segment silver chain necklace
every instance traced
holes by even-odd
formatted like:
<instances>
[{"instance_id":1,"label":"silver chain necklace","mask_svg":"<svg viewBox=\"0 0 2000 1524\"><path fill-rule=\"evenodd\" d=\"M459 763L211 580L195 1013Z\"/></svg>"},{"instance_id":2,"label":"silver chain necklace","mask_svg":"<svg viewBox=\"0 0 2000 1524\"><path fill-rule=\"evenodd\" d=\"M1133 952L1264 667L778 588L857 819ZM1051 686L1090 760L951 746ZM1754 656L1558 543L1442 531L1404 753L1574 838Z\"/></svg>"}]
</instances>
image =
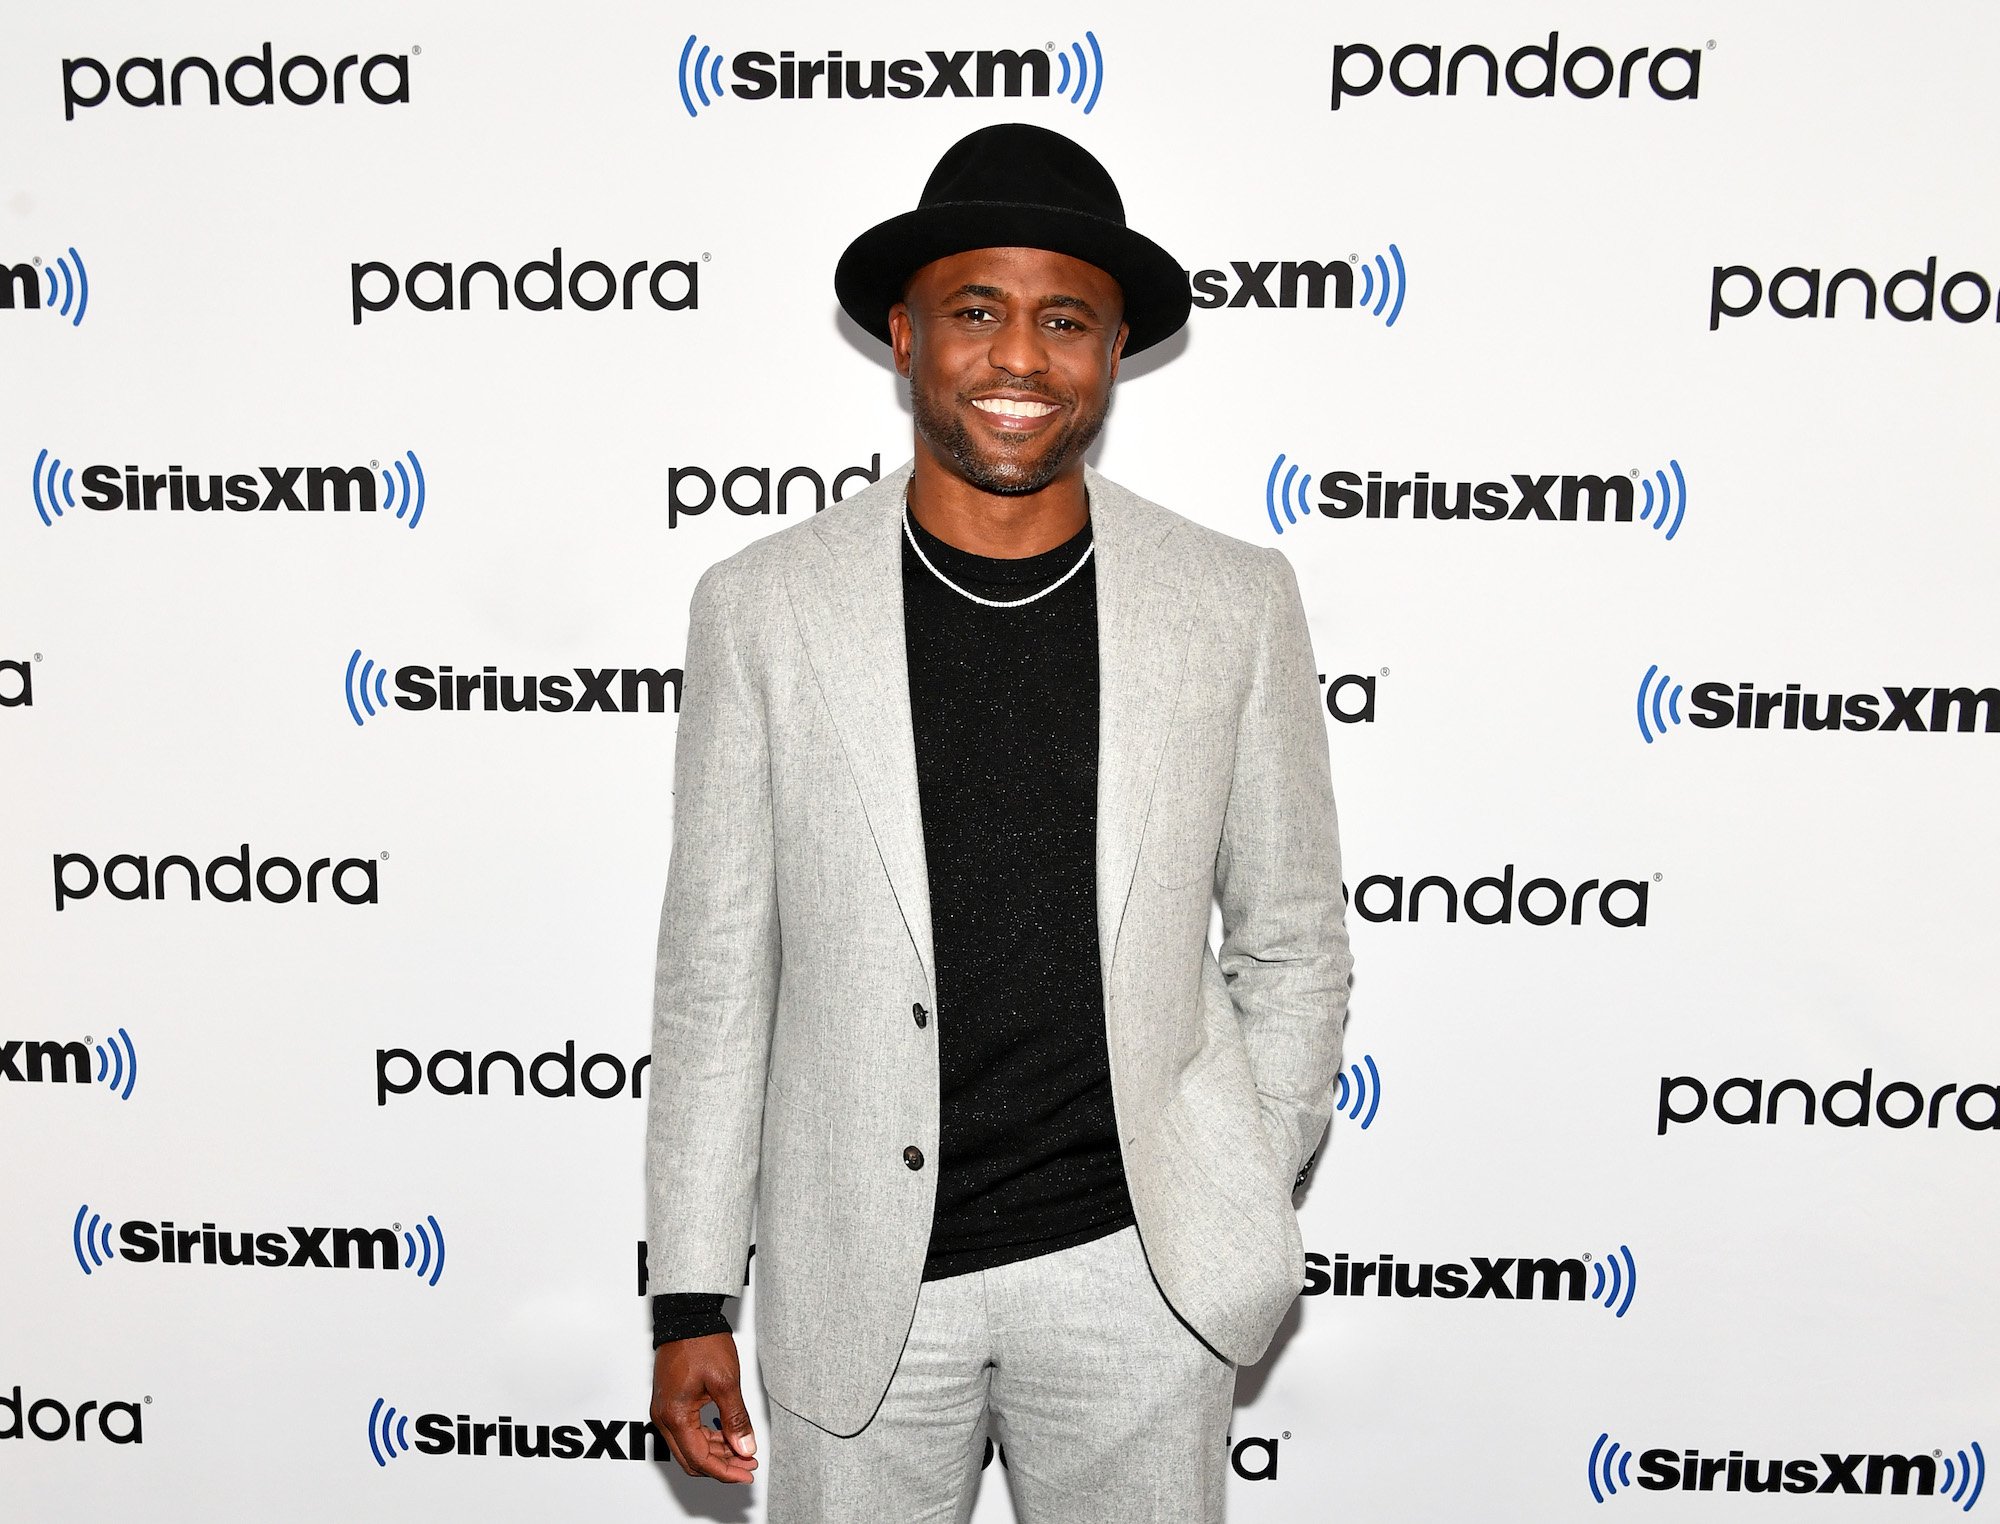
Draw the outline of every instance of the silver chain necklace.
<instances>
[{"instance_id":1,"label":"silver chain necklace","mask_svg":"<svg viewBox=\"0 0 2000 1524\"><path fill-rule=\"evenodd\" d=\"M1094 550L1094 536L1076 563L1048 586L1023 598L1011 600L995 600L982 597L963 588L946 576L929 560L915 536L912 526L913 516L909 509L906 496L903 526L906 538L921 562L941 583L968 600L986 607L1003 608L1019 607L1033 602L1055 591L1082 569Z\"/></svg>"}]
</instances>

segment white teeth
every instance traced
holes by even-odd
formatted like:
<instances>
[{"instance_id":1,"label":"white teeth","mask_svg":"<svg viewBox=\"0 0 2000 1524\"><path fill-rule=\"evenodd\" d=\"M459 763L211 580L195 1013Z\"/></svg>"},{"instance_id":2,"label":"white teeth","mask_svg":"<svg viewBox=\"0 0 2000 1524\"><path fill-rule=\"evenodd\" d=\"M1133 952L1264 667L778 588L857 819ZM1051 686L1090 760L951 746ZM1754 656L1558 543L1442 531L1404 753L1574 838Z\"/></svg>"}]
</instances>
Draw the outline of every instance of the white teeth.
<instances>
[{"instance_id":1,"label":"white teeth","mask_svg":"<svg viewBox=\"0 0 2000 1524\"><path fill-rule=\"evenodd\" d=\"M1057 411L1056 405L1029 401L1019 401L1011 399L979 399L972 404L980 410L1005 416L1028 418L1042 417Z\"/></svg>"}]
</instances>

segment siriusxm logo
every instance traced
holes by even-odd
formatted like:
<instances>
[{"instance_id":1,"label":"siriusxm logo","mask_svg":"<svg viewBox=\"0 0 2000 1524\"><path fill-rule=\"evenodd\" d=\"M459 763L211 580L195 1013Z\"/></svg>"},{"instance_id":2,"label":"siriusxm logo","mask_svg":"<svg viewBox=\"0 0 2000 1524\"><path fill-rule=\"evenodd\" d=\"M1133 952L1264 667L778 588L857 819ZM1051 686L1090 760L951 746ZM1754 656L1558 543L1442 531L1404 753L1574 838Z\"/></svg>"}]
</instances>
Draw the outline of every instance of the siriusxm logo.
<instances>
[{"instance_id":1,"label":"siriusxm logo","mask_svg":"<svg viewBox=\"0 0 2000 1524\"><path fill-rule=\"evenodd\" d=\"M1818 1118L1837 1128L1867 1127L1872 1120L1895 1131L1922 1124L1928 1130L1936 1130L1948 1113L1968 1130L2000 1130L2000 1085L1944 1083L1926 1095L1922 1088L1904 1081L1892 1081L1875 1090L1873 1067L1863 1069L1859 1080L1838 1080L1821 1091L1801 1079L1788 1078L1768 1084L1760 1078L1732 1077L1710 1087L1694 1076L1661 1077L1656 1132L1664 1137L1670 1125L1688 1125L1708 1116L1728 1125L1775 1125L1793 1120L1812 1127ZM1947 1100L1957 1097L1947 1113Z\"/></svg>"},{"instance_id":2,"label":"siriusxm logo","mask_svg":"<svg viewBox=\"0 0 2000 1524\"><path fill-rule=\"evenodd\" d=\"M1434 480L1423 470L1406 479L1385 478L1383 472L1332 471L1319 478L1320 502L1309 498L1314 473L1280 452L1268 470L1263 499L1268 523L1277 535L1317 514L1333 519L1538 522L1543 523L1638 523L1671 542L1684 521L1688 498L1687 480L1676 458L1647 475L1634 468L1628 474L1511 474L1507 480Z\"/></svg>"},{"instance_id":3,"label":"siriusxm logo","mask_svg":"<svg viewBox=\"0 0 2000 1524\"><path fill-rule=\"evenodd\" d=\"M668 1460L672 1458L663 1436L646 1420L584 1420L572 1423L520 1423L505 1414L486 1422L434 1412L411 1416L378 1397L369 1412L367 1424L369 1450L379 1468L413 1451L428 1455L606 1460ZM413 1425L417 1436L413 1442L409 1434Z\"/></svg>"},{"instance_id":4,"label":"siriusxm logo","mask_svg":"<svg viewBox=\"0 0 2000 1524\"><path fill-rule=\"evenodd\" d=\"M1987 1472L1982 1450L1977 1441L1950 1453L1940 1449L1914 1453L1821 1453L1815 1457L1789 1460L1752 1458L1742 1448L1705 1456L1700 1449L1652 1448L1639 1453L1626 1448L1605 1432L1592 1444L1587 1463L1587 1481L1594 1500L1601 1504L1632 1488L1656 1492L1782 1493L1800 1495L1905 1495L1942 1497L1969 1513L1979 1500ZM1636 1482L1630 1473L1635 1457L1640 1468Z\"/></svg>"},{"instance_id":5,"label":"siriusxm logo","mask_svg":"<svg viewBox=\"0 0 2000 1524\"><path fill-rule=\"evenodd\" d=\"M72 327L80 326L89 302L89 279L84 262L73 245L53 265L44 268L38 255L29 264L0 265L0 310L50 310L69 319Z\"/></svg>"},{"instance_id":6,"label":"siriusxm logo","mask_svg":"<svg viewBox=\"0 0 2000 1524\"><path fill-rule=\"evenodd\" d=\"M1636 1261L1629 1246L1624 1245L1596 1260L1591 1256L1548 1258L1470 1256L1466 1262L1410 1262L1385 1254L1372 1259L1353 1260L1343 1251L1330 1260L1316 1253L1307 1253L1307 1279L1301 1294L1414 1299L1554 1301L1591 1302L1622 1320L1631 1307L1637 1284Z\"/></svg>"},{"instance_id":7,"label":"siriusxm logo","mask_svg":"<svg viewBox=\"0 0 2000 1524\"><path fill-rule=\"evenodd\" d=\"M0 708L31 707L34 703L32 665L28 660L0 658Z\"/></svg>"},{"instance_id":8,"label":"siriusxm logo","mask_svg":"<svg viewBox=\"0 0 2000 1524\"><path fill-rule=\"evenodd\" d=\"M236 855L221 855L207 863L205 872L186 856L172 853L151 864L146 855L119 853L108 858L100 869L95 859L84 853L53 853L54 899L58 913L70 902L91 898L101 886L112 898L122 901L167 901L176 882L185 888L187 900L201 900L204 883L212 901L246 903L254 899L283 904L304 896L306 903L318 903L323 886L342 902L353 905L378 903L377 862L365 858L317 859L304 870L287 857L275 856L253 865L247 842Z\"/></svg>"},{"instance_id":9,"label":"siriusxm logo","mask_svg":"<svg viewBox=\"0 0 2000 1524\"><path fill-rule=\"evenodd\" d=\"M74 469L45 448L38 453L31 471L33 505L44 526L50 526L80 504L74 487L80 475L83 488L81 506L97 511L220 513L292 512L297 513L389 513L412 529L421 521L427 495L424 470L412 450L388 463L372 459L367 466L260 466L254 472L192 474L175 464L160 472L142 472L138 466L98 464Z\"/></svg>"},{"instance_id":10,"label":"siriusxm logo","mask_svg":"<svg viewBox=\"0 0 2000 1524\"><path fill-rule=\"evenodd\" d=\"M1395 49L1386 63L1381 52L1367 44L1337 43L1333 51L1331 109L1340 110L1344 98L1368 96L1386 79L1397 93L1406 97L1458 96L1463 73L1466 91L1495 97L1503 80L1514 97L1554 99L1559 84L1567 96L1594 100L1616 87L1616 99L1630 99L1638 65L1652 55L1642 79L1659 100L1697 99L1702 50L1693 48L1631 49L1615 64L1609 51L1590 44L1562 52L1557 31L1550 31L1546 45L1527 44L1508 54L1503 68L1496 51L1475 43L1459 47L1445 60L1443 45L1410 43Z\"/></svg>"},{"instance_id":11,"label":"siriusxm logo","mask_svg":"<svg viewBox=\"0 0 2000 1524\"><path fill-rule=\"evenodd\" d=\"M561 311L566 292L571 305L584 311L601 311L616 302L623 311L634 310L636 286L661 310L675 312L699 308L698 263L679 259L631 262L621 274L597 259L579 262L564 279L564 251L558 245L547 261L531 260L510 274L489 260L476 260L457 272L450 262L419 261L402 274L380 261L350 263L351 323L361 325L364 314L385 312L403 300L419 312L471 311L490 300L493 310L507 311L510 297L525 312ZM376 290L364 289L373 276Z\"/></svg>"},{"instance_id":12,"label":"siriusxm logo","mask_svg":"<svg viewBox=\"0 0 2000 1524\"><path fill-rule=\"evenodd\" d=\"M1337 1076L1335 1088L1335 1111L1358 1123L1360 1129L1365 1131L1374 1124L1382 1096L1382 1084L1379 1069L1372 1055L1364 1055Z\"/></svg>"},{"instance_id":13,"label":"siriusxm logo","mask_svg":"<svg viewBox=\"0 0 2000 1524\"><path fill-rule=\"evenodd\" d=\"M773 487L773 467L739 465L716 475L699 466L668 466L668 528L676 528L679 517L699 517L720 501L732 513L740 516L785 515L794 504L794 487L810 487L811 511L816 513L827 507L830 486L817 470L799 465L781 470ZM831 476L831 501L841 502L852 484L872 484L881 478L880 452L874 452L868 465L853 465Z\"/></svg>"},{"instance_id":14,"label":"siriusxm logo","mask_svg":"<svg viewBox=\"0 0 2000 1524\"><path fill-rule=\"evenodd\" d=\"M127 1220L121 1224L92 1211L85 1202L73 1219L71 1235L73 1255L86 1277L120 1259L129 1263L410 1271L428 1286L436 1287L445 1266L445 1237L435 1216L427 1216L406 1229L399 1222L386 1227L291 1226L270 1232L220 1230L210 1221L195 1229L177 1228L172 1221Z\"/></svg>"},{"instance_id":15,"label":"siriusxm logo","mask_svg":"<svg viewBox=\"0 0 2000 1524\"><path fill-rule=\"evenodd\" d=\"M1781 689L1763 690L1750 683L1711 681L1693 685L1686 723L1705 730L1721 729L1850 732L2000 733L2000 688L1885 686L1880 692L1822 693L1805 691L1799 683L1786 683ZM1648 745L1683 723L1681 699L1689 690L1655 664L1648 668L1638 687L1634 709L1638 729Z\"/></svg>"},{"instance_id":16,"label":"siriusxm logo","mask_svg":"<svg viewBox=\"0 0 2000 1524\"><path fill-rule=\"evenodd\" d=\"M331 68L310 55L296 55L274 66L273 45L267 41L257 53L240 56L221 68L199 55L181 58L169 68L162 58L133 57L111 67L92 57L64 58L61 65L65 121L74 121L77 110L95 108L115 94L124 104L141 108L201 103L220 105L224 95L239 106L273 105L280 96L293 105L314 105L331 94L331 104L345 104L354 88L374 104L409 104L408 55L379 53L363 62L356 53L341 58Z\"/></svg>"},{"instance_id":17,"label":"siriusxm logo","mask_svg":"<svg viewBox=\"0 0 2000 1524\"><path fill-rule=\"evenodd\" d=\"M143 1444L142 1404L121 1400L101 1402L95 1399L84 1400L73 1411L59 1399L45 1398L27 1402L18 1384L8 1393L0 1393L0 1441L30 1438L45 1441L87 1442L92 1430L104 1441L116 1444Z\"/></svg>"},{"instance_id":18,"label":"siriusxm logo","mask_svg":"<svg viewBox=\"0 0 2000 1524\"><path fill-rule=\"evenodd\" d=\"M1283 308L1357 308L1393 327L1401 312L1407 291L1407 271L1398 245L1389 243L1387 258L1378 253L1366 262L1354 254L1345 261L1231 260L1229 269L1188 270L1193 305L1199 309ZM1360 270L1360 290L1357 300L1355 270Z\"/></svg>"},{"instance_id":19,"label":"siriusxm logo","mask_svg":"<svg viewBox=\"0 0 2000 1524\"><path fill-rule=\"evenodd\" d=\"M683 669L573 669L567 674L504 676L489 664L475 673L461 673L448 666L407 665L395 670L395 707L414 712L664 713L667 709L667 688L672 687L672 712L679 712ZM386 690L389 670L355 648L344 666L343 695L348 713L357 727L387 710L391 702Z\"/></svg>"},{"instance_id":20,"label":"siriusxm logo","mask_svg":"<svg viewBox=\"0 0 2000 1524\"><path fill-rule=\"evenodd\" d=\"M390 1096L406 1096L426 1086L434 1094L450 1097L490 1094L491 1070L502 1069L501 1091L506 1094L510 1077L512 1095L524 1096L528 1085L544 1098L578 1098L580 1092L599 1099L614 1099L628 1094L633 1099L642 1098L644 1074L650 1067L650 1055L640 1055L628 1065L610 1053L593 1053L579 1062L573 1038L560 1049L544 1051L526 1062L510 1051L495 1050L475 1059L470 1050L438 1050L426 1060L407 1048L376 1049L376 1089L378 1106L385 1106Z\"/></svg>"},{"instance_id":21,"label":"siriusxm logo","mask_svg":"<svg viewBox=\"0 0 2000 1524\"><path fill-rule=\"evenodd\" d=\"M1350 892L1343 883L1343 896L1364 921L1419 923L1427 903L1434 921L1457 922L1462 905L1466 918L1481 925L1510 924L1518 917L1524 923L1542 927L1566 921L1579 927L1592 910L1596 921L1615 928L1644 927L1647 923L1650 884L1645 879L1584 880L1572 889L1549 877L1534 878L1517 887L1515 865L1509 862L1498 875L1475 878L1461 891L1453 881L1439 875L1421 877L1407 887L1403 875L1370 875Z\"/></svg>"},{"instance_id":22,"label":"siriusxm logo","mask_svg":"<svg viewBox=\"0 0 2000 1524\"><path fill-rule=\"evenodd\" d=\"M834 99L889 100L1057 96L1091 114L1098 101L1104 78L1103 54L1094 33L1086 31L1080 40L1061 48L1054 42L1028 49L928 51L920 58L847 58L841 50L803 59L790 50L740 52L731 57L689 34L680 52L677 71L680 97L690 119L729 96L746 101Z\"/></svg>"},{"instance_id":23,"label":"siriusxm logo","mask_svg":"<svg viewBox=\"0 0 2000 1524\"><path fill-rule=\"evenodd\" d=\"M0 1039L0 1081L22 1083L101 1084L123 1101L131 1099L138 1070L135 1044L123 1026L113 1036L94 1044L88 1036L79 1041L15 1039Z\"/></svg>"},{"instance_id":24,"label":"siriusxm logo","mask_svg":"<svg viewBox=\"0 0 2000 1524\"><path fill-rule=\"evenodd\" d=\"M1822 271L1818 268L1784 267L1765 283L1756 270L1744 265L1716 266L1712 270L1710 332L1718 330L1722 318L1740 318L1755 312L1766 301L1778 316L1791 319L1835 318L1842 285L1850 286L1849 315L1858 301L1863 321L1877 318L1877 282L1869 272L1852 267L1839 270L1825 283L1822 303ZM1981 321L1993 305L1991 283L1979 273L1964 269L1948 277L1940 291L1937 282L1937 256L1929 256L1923 269L1906 268L1890 276L1880 289L1881 306L1890 316L1904 322L1932 322L1940 309L1950 320L1963 324ZM1914 304L1898 299L1906 285L1914 285L1917 295ZM1738 295L1724 293L1730 282L1739 282ZM1994 307L1995 318L2000 320L2000 307Z\"/></svg>"}]
</instances>

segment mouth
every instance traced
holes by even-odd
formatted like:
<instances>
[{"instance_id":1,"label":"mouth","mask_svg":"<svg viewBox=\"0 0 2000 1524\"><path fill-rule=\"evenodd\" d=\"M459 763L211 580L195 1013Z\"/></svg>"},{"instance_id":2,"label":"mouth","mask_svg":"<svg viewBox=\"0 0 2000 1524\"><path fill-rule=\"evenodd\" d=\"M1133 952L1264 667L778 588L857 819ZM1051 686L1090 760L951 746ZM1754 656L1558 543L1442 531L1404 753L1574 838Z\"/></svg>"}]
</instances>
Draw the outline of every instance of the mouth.
<instances>
[{"instance_id":1,"label":"mouth","mask_svg":"<svg viewBox=\"0 0 2000 1524\"><path fill-rule=\"evenodd\" d=\"M987 396L972 399L971 405L983 415L990 425L1004 432L1029 432L1046 426L1047 421L1062 411L1059 404L1032 397L1006 396Z\"/></svg>"}]
</instances>

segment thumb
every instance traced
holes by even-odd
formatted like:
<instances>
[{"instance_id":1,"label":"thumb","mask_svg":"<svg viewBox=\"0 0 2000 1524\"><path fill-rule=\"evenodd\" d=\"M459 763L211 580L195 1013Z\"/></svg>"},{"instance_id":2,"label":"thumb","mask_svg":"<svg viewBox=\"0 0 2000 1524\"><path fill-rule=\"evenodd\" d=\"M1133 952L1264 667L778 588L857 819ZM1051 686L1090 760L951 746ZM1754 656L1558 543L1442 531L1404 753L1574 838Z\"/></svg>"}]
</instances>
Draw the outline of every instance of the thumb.
<instances>
[{"instance_id":1,"label":"thumb","mask_svg":"<svg viewBox=\"0 0 2000 1524\"><path fill-rule=\"evenodd\" d=\"M710 1382L710 1396L717 1406L720 1426L733 1450L745 1457L756 1455L756 1444L754 1430L737 1381L733 1379L719 1378Z\"/></svg>"}]
</instances>

